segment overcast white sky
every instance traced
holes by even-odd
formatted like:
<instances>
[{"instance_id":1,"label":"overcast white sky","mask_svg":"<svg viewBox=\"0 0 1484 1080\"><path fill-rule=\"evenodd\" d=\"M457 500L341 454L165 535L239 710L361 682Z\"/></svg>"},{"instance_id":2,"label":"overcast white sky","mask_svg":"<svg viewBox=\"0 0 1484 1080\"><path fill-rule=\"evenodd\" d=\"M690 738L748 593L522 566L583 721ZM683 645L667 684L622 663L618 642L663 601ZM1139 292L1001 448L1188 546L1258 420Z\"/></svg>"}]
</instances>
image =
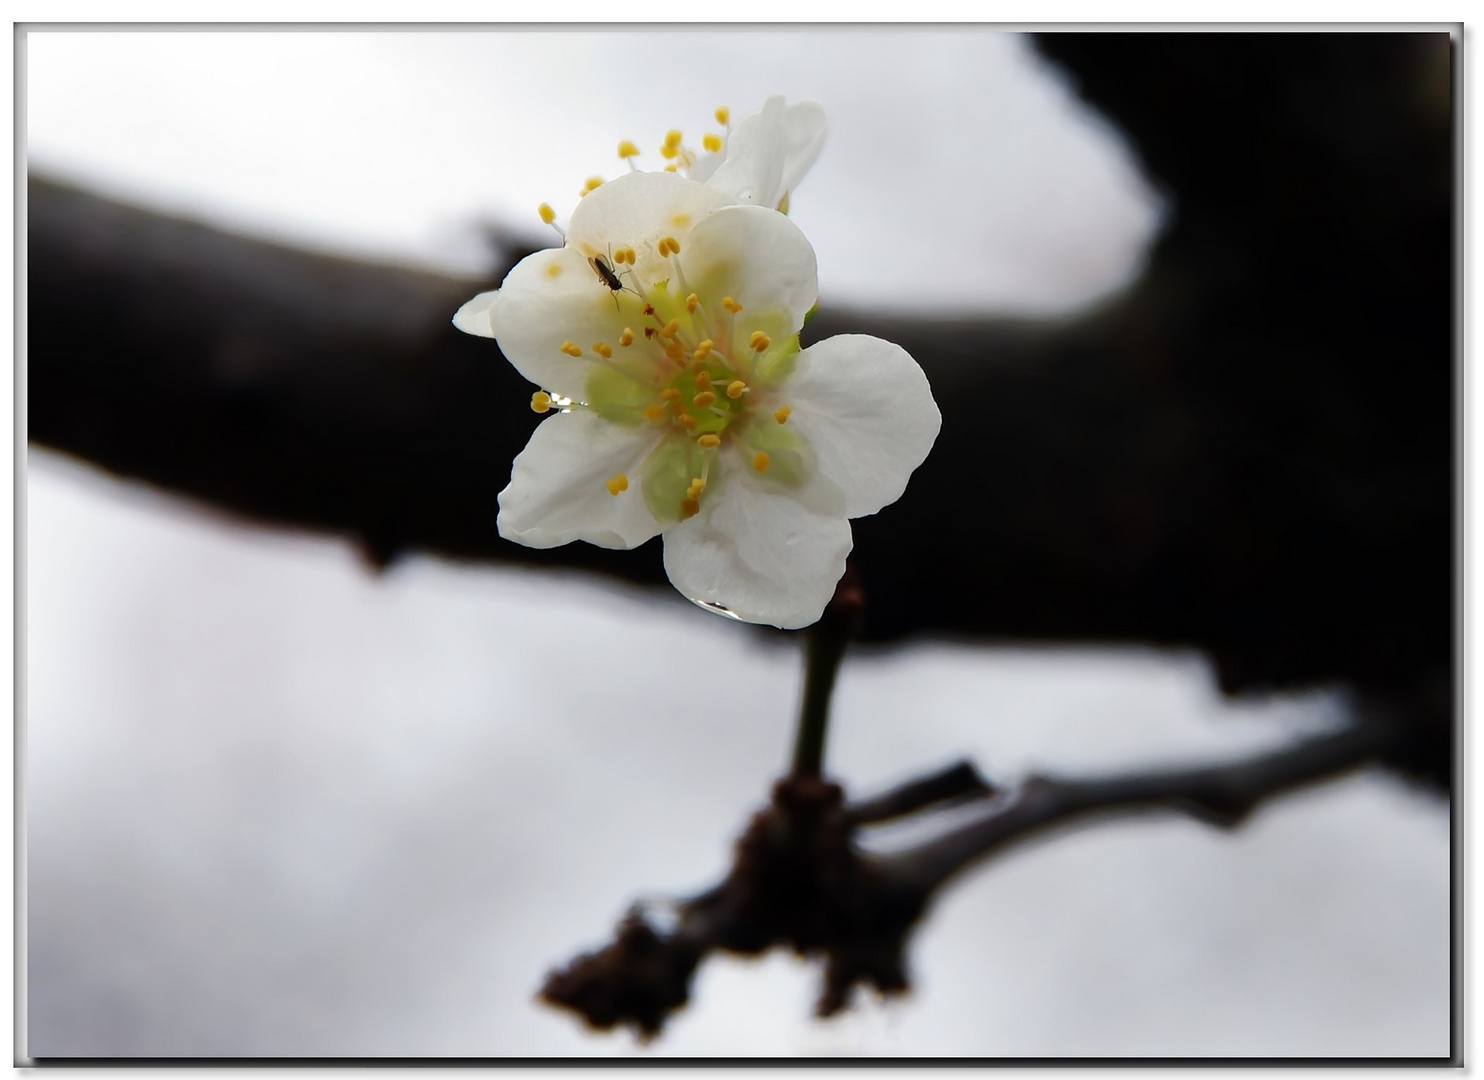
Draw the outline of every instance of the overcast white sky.
<instances>
[{"instance_id":1,"label":"overcast white sky","mask_svg":"<svg viewBox=\"0 0 1484 1080\"><path fill-rule=\"evenodd\" d=\"M732 838L784 760L798 684L797 657L686 604L558 577L413 560L375 578L342 543L252 529L43 453L32 453L27 487L27 674L30 1044L32 1054L763 1054L1136 1055L1444 1054L1448 1036L1447 807L1373 774L1283 801L1231 836L1179 821L1107 825L1017 852L953 889L924 926L912 959L919 986L905 1004L820 1025L806 1019L816 977L793 958L709 962L674 1029L646 1052L621 1037L594 1037L531 999L548 966L600 941L633 897L700 887L722 869ZM821 100L833 121L828 145L791 210L818 250L824 301L1038 313L1068 312L1128 280L1153 234L1159 210L1121 143L1012 37L983 31L849 30L826 32L29 34L26 115L30 164L142 201L304 243L456 267L475 266L474 224L488 220L537 229L535 204L569 205L586 175L615 172L618 138L653 147L672 125L696 140L717 103L744 115L771 93ZM1330 697L1223 702L1197 656L1146 651L974 649L927 644L851 658L841 675L830 763L858 791L968 755L994 776L1206 757L1273 744L1334 719L1342 704ZM697 654L728 657L737 677L702 715L654 691Z\"/></svg>"}]
</instances>

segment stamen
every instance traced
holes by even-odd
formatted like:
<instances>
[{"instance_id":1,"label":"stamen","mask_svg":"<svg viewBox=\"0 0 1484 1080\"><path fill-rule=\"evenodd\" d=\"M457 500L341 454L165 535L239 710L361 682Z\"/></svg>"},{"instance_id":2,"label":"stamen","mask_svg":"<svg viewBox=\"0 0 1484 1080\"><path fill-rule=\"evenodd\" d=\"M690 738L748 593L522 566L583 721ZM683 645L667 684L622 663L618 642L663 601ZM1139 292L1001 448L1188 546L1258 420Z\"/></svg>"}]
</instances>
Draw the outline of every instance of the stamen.
<instances>
[{"instance_id":1,"label":"stamen","mask_svg":"<svg viewBox=\"0 0 1484 1080\"><path fill-rule=\"evenodd\" d=\"M714 117L716 122L725 126L729 124L729 109L726 105L715 108Z\"/></svg>"},{"instance_id":2,"label":"stamen","mask_svg":"<svg viewBox=\"0 0 1484 1080\"><path fill-rule=\"evenodd\" d=\"M642 312L647 316L651 316L655 315L655 310L652 304L646 302L643 307Z\"/></svg>"},{"instance_id":3,"label":"stamen","mask_svg":"<svg viewBox=\"0 0 1484 1080\"><path fill-rule=\"evenodd\" d=\"M543 223L550 225L554 224L555 214L553 209L548 203L541 203L538 208L538 213Z\"/></svg>"},{"instance_id":4,"label":"stamen","mask_svg":"<svg viewBox=\"0 0 1484 1080\"><path fill-rule=\"evenodd\" d=\"M583 190L578 194L583 197L603 184L602 177L593 176L588 179L585 184Z\"/></svg>"},{"instance_id":5,"label":"stamen","mask_svg":"<svg viewBox=\"0 0 1484 1080\"><path fill-rule=\"evenodd\" d=\"M657 246L657 251L662 257L670 255L678 255L681 249L677 241L672 237L666 236L659 240Z\"/></svg>"},{"instance_id":6,"label":"stamen","mask_svg":"<svg viewBox=\"0 0 1484 1080\"><path fill-rule=\"evenodd\" d=\"M709 354L714 346L714 344L710 339L706 339L699 343L693 353L693 358L697 360L704 360Z\"/></svg>"},{"instance_id":7,"label":"stamen","mask_svg":"<svg viewBox=\"0 0 1484 1080\"><path fill-rule=\"evenodd\" d=\"M775 411L773 415L776 422L781 425L786 423L791 414L791 409L787 406L782 406Z\"/></svg>"},{"instance_id":8,"label":"stamen","mask_svg":"<svg viewBox=\"0 0 1484 1080\"><path fill-rule=\"evenodd\" d=\"M640 152L636 145L630 140L622 140L618 145L618 157L622 159L627 159L637 156Z\"/></svg>"},{"instance_id":9,"label":"stamen","mask_svg":"<svg viewBox=\"0 0 1484 1080\"><path fill-rule=\"evenodd\" d=\"M533 411L539 414L545 413L550 410L552 403L552 399L550 395L543 391L537 391L531 396L530 406Z\"/></svg>"},{"instance_id":10,"label":"stamen","mask_svg":"<svg viewBox=\"0 0 1484 1080\"><path fill-rule=\"evenodd\" d=\"M611 496L615 496L628 489L628 480L625 474L619 473L604 482Z\"/></svg>"},{"instance_id":11,"label":"stamen","mask_svg":"<svg viewBox=\"0 0 1484 1080\"><path fill-rule=\"evenodd\" d=\"M655 421L662 418L664 411L664 407L659 404L651 403L642 409L642 415L646 420Z\"/></svg>"},{"instance_id":12,"label":"stamen","mask_svg":"<svg viewBox=\"0 0 1484 1080\"><path fill-rule=\"evenodd\" d=\"M680 213L672 216L671 223L677 227L684 227L690 223L692 217L687 213Z\"/></svg>"},{"instance_id":13,"label":"stamen","mask_svg":"<svg viewBox=\"0 0 1484 1080\"><path fill-rule=\"evenodd\" d=\"M658 331L662 336L669 337L674 337L679 331L679 323L677 319L671 319Z\"/></svg>"},{"instance_id":14,"label":"stamen","mask_svg":"<svg viewBox=\"0 0 1484 1080\"><path fill-rule=\"evenodd\" d=\"M698 445L707 449L712 449L718 447L721 441L718 435L712 433L708 433L700 436L697 440Z\"/></svg>"},{"instance_id":15,"label":"stamen","mask_svg":"<svg viewBox=\"0 0 1484 1080\"><path fill-rule=\"evenodd\" d=\"M681 396L681 392L677 389L673 387L669 387L662 391L660 396L663 401L678 401Z\"/></svg>"},{"instance_id":16,"label":"stamen","mask_svg":"<svg viewBox=\"0 0 1484 1080\"><path fill-rule=\"evenodd\" d=\"M619 336L618 342L621 347L627 347L631 345L634 339L633 331L626 326Z\"/></svg>"},{"instance_id":17,"label":"stamen","mask_svg":"<svg viewBox=\"0 0 1484 1080\"><path fill-rule=\"evenodd\" d=\"M708 390L698 393L693 399L693 405L697 408L707 408L714 404L716 400L716 395L712 392Z\"/></svg>"},{"instance_id":18,"label":"stamen","mask_svg":"<svg viewBox=\"0 0 1484 1080\"><path fill-rule=\"evenodd\" d=\"M746 383L740 380L735 380L728 384L726 391L727 397L734 400L739 398L747 389Z\"/></svg>"},{"instance_id":19,"label":"stamen","mask_svg":"<svg viewBox=\"0 0 1484 1080\"><path fill-rule=\"evenodd\" d=\"M760 330L752 332L749 338L749 346L754 351L760 353L765 351L771 346L771 341L767 334Z\"/></svg>"},{"instance_id":20,"label":"stamen","mask_svg":"<svg viewBox=\"0 0 1484 1080\"><path fill-rule=\"evenodd\" d=\"M656 332L656 328L646 326L643 331L646 339L652 339Z\"/></svg>"},{"instance_id":21,"label":"stamen","mask_svg":"<svg viewBox=\"0 0 1484 1080\"><path fill-rule=\"evenodd\" d=\"M694 477L689 488L696 496L705 490L707 483L705 479L701 477Z\"/></svg>"},{"instance_id":22,"label":"stamen","mask_svg":"<svg viewBox=\"0 0 1484 1080\"><path fill-rule=\"evenodd\" d=\"M682 518L688 518L696 515L699 511L699 504L697 499L693 498L684 498L681 503L681 514Z\"/></svg>"},{"instance_id":23,"label":"stamen","mask_svg":"<svg viewBox=\"0 0 1484 1080\"><path fill-rule=\"evenodd\" d=\"M567 339L560 347L560 351L572 357L581 357L583 351L571 341Z\"/></svg>"},{"instance_id":24,"label":"stamen","mask_svg":"<svg viewBox=\"0 0 1484 1080\"><path fill-rule=\"evenodd\" d=\"M664 352L667 357L683 368L686 364L686 358L684 350L678 342L674 341L668 341L664 347Z\"/></svg>"},{"instance_id":25,"label":"stamen","mask_svg":"<svg viewBox=\"0 0 1484 1080\"><path fill-rule=\"evenodd\" d=\"M702 144L704 149L712 153L718 153L722 148L722 141L720 137L710 133L708 133L703 136Z\"/></svg>"},{"instance_id":26,"label":"stamen","mask_svg":"<svg viewBox=\"0 0 1484 1080\"><path fill-rule=\"evenodd\" d=\"M694 417L687 413L682 413L676 417L676 423L687 429L694 429L697 423Z\"/></svg>"},{"instance_id":27,"label":"stamen","mask_svg":"<svg viewBox=\"0 0 1484 1080\"><path fill-rule=\"evenodd\" d=\"M666 134L664 142L660 149L661 155L668 160L675 158L679 153L683 134L679 130L670 129Z\"/></svg>"},{"instance_id":28,"label":"stamen","mask_svg":"<svg viewBox=\"0 0 1484 1080\"><path fill-rule=\"evenodd\" d=\"M612 348L605 343L599 342L592 346L593 351L604 359L611 359L613 352Z\"/></svg>"},{"instance_id":29,"label":"stamen","mask_svg":"<svg viewBox=\"0 0 1484 1080\"><path fill-rule=\"evenodd\" d=\"M734 314L740 313L744 308L732 298L728 296L723 299L722 306L728 311Z\"/></svg>"},{"instance_id":30,"label":"stamen","mask_svg":"<svg viewBox=\"0 0 1484 1080\"><path fill-rule=\"evenodd\" d=\"M759 451L753 456L752 465L755 470L761 473L766 472L770 464L770 457L765 451Z\"/></svg>"},{"instance_id":31,"label":"stamen","mask_svg":"<svg viewBox=\"0 0 1484 1080\"><path fill-rule=\"evenodd\" d=\"M699 301L698 297L694 292L686 296L685 305L688 312L694 313L699 305Z\"/></svg>"},{"instance_id":32,"label":"stamen","mask_svg":"<svg viewBox=\"0 0 1484 1080\"><path fill-rule=\"evenodd\" d=\"M697 372L695 378L696 386L698 391L710 390L712 385L709 373L703 369ZM711 343L708 341L701 344L709 348Z\"/></svg>"},{"instance_id":33,"label":"stamen","mask_svg":"<svg viewBox=\"0 0 1484 1080\"><path fill-rule=\"evenodd\" d=\"M677 168L676 164L672 163L664 166L664 171L668 172L673 173L677 172Z\"/></svg>"}]
</instances>

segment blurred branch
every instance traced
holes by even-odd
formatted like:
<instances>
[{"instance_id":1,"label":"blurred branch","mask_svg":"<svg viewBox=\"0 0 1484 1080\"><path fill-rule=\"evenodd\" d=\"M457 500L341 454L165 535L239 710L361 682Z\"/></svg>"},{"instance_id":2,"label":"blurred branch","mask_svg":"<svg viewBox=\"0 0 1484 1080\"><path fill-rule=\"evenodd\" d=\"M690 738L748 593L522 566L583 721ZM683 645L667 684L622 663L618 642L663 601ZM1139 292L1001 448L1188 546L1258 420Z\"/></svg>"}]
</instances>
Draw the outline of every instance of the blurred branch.
<instances>
[{"instance_id":1,"label":"blurred branch","mask_svg":"<svg viewBox=\"0 0 1484 1080\"><path fill-rule=\"evenodd\" d=\"M797 774L775 783L770 804L755 815L737 845L733 867L722 884L676 906L673 930L660 931L636 908L620 923L614 942L551 973L540 994L548 1003L569 1009L600 1030L626 1024L645 1039L659 1033L670 1014L688 1001L690 981L698 965L713 949L755 955L775 946L823 959L825 980L816 1011L826 1017L845 1007L858 983L890 995L908 990L906 948L909 934L936 894L954 875L1018 840L1074 820L1130 810L1175 811L1224 828L1236 827L1266 800L1369 764L1406 736L1406 725L1392 719L1366 719L1348 728L1232 763L1069 780L1031 777L998 798L966 762L847 808L839 785ZM856 846L858 824L894 818L949 798L984 799L986 816L914 848L887 856L870 855Z\"/></svg>"}]
</instances>

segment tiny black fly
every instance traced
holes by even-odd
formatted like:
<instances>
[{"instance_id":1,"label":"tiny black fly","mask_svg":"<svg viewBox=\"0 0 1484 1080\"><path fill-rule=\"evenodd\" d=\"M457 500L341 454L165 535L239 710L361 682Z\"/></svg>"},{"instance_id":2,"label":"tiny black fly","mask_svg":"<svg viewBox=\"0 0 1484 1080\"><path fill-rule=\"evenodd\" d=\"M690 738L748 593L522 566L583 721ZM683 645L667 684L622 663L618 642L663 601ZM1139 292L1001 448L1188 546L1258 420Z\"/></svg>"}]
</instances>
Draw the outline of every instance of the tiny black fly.
<instances>
[{"instance_id":1,"label":"tiny black fly","mask_svg":"<svg viewBox=\"0 0 1484 1080\"><path fill-rule=\"evenodd\" d=\"M599 255L588 259L590 265L603 283L612 291L617 292L625 287L614 271L611 265L603 256Z\"/></svg>"}]
</instances>

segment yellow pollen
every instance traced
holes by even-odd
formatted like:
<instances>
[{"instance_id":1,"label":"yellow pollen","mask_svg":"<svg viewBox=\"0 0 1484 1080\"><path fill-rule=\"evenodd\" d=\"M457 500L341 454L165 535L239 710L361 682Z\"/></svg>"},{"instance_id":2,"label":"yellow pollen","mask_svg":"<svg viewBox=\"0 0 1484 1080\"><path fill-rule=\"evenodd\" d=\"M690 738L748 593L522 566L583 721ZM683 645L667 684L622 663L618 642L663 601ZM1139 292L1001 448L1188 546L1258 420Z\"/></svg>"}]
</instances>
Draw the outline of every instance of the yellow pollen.
<instances>
[{"instance_id":1,"label":"yellow pollen","mask_svg":"<svg viewBox=\"0 0 1484 1080\"><path fill-rule=\"evenodd\" d=\"M664 171L673 173L677 171L677 165L672 163L664 166Z\"/></svg>"},{"instance_id":2,"label":"yellow pollen","mask_svg":"<svg viewBox=\"0 0 1484 1080\"><path fill-rule=\"evenodd\" d=\"M726 391L728 398L735 399L739 398L746 389L746 384L741 380L735 380L728 384Z\"/></svg>"},{"instance_id":3,"label":"yellow pollen","mask_svg":"<svg viewBox=\"0 0 1484 1080\"><path fill-rule=\"evenodd\" d=\"M552 402L551 396L547 393L543 391L538 391L532 394L530 405L533 412L540 413L544 413L550 410Z\"/></svg>"},{"instance_id":4,"label":"yellow pollen","mask_svg":"<svg viewBox=\"0 0 1484 1080\"><path fill-rule=\"evenodd\" d=\"M697 408L707 408L716 402L716 395L710 390L697 393L693 399L693 405Z\"/></svg>"},{"instance_id":5,"label":"yellow pollen","mask_svg":"<svg viewBox=\"0 0 1484 1080\"><path fill-rule=\"evenodd\" d=\"M606 481L605 485L611 496L615 496L628 489L628 480L625 474L619 473Z\"/></svg>"},{"instance_id":6,"label":"yellow pollen","mask_svg":"<svg viewBox=\"0 0 1484 1080\"><path fill-rule=\"evenodd\" d=\"M553 262L547 266L546 271L547 275L554 278L562 272L562 267L559 263Z\"/></svg>"},{"instance_id":7,"label":"yellow pollen","mask_svg":"<svg viewBox=\"0 0 1484 1080\"><path fill-rule=\"evenodd\" d=\"M708 356L714 344L707 338L697 346L693 353L693 358L697 360L703 360Z\"/></svg>"},{"instance_id":8,"label":"yellow pollen","mask_svg":"<svg viewBox=\"0 0 1484 1080\"><path fill-rule=\"evenodd\" d=\"M594 344L592 348L594 352L605 359L611 358L613 353L612 348L605 343L600 342Z\"/></svg>"},{"instance_id":9,"label":"yellow pollen","mask_svg":"<svg viewBox=\"0 0 1484 1080\"><path fill-rule=\"evenodd\" d=\"M697 295L693 293L687 296L685 303L688 312L694 313L697 309L699 305L699 300Z\"/></svg>"},{"instance_id":10,"label":"yellow pollen","mask_svg":"<svg viewBox=\"0 0 1484 1080\"><path fill-rule=\"evenodd\" d=\"M658 420L662 417L664 410L663 405L651 403L642 410L643 417L647 420L653 421Z\"/></svg>"},{"instance_id":11,"label":"yellow pollen","mask_svg":"<svg viewBox=\"0 0 1484 1080\"><path fill-rule=\"evenodd\" d=\"M707 485L705 480L700 477L695 477L691 482L690 489L693 493L692 498L704 491Z\"/></svg>"},{"instance_id":12,"label":"yellow pollen","mask_svg":"<svg viewBox=\"0 0 1484 1080\"><path fill-rule=\"evenodd\" d=\"M618 158L625 159L636 156L641 152L631 140L622 140L618 146Z\"/></svg>"},{"instance_id":13,"label":"yellow pollen","mask_svg":"<svg viewBox=\"0 0 1484 1080\"><path fill-rule=\"evenodd\" d=\"M703 391L711 389L711 380L708 372L701 370L696 373L695 379L696 385L698 391ZM711 343L709 341L701 343L705 346L709 348Z\"/></svg>"},{"instance_id":14,"label":"yellow pollen","mask_svg":"<svg viewBox=\"0 0 1484 1080\"><path fill-rule=\"evenodd\" d=\"M584 188L581 194L584 195L594 190L604 183L601 177L594 176L587 179L585 183Z\"/></svg>"},{"instance_id":15,"label":"yellow pollen","mask_svg":"<svg viewBox=\"0 0 1484 1080\"><path fill-rule=\"evenodd\" d=\"M686 429L693 429L696 425L696 421L694 417L688 414L682 414L676 417L676 422Z\"/></svg>"},{"instance_id":16,"label":"yellow pollen","mask_svg":"<svg viewBox=\"0 0 1484 1080\"><path fill-rule=\"evenodd\" d=\"M715 108L714 116L717 123L724 125L729 124L729 109L726 105Z\"/></svg>"},{"instance_id":17,"label":"yellow pollen","mask_svg":"<svg viewBox=\"0 0 1484 1080\"><path fill-rule=\"evenodd\" d=\"M749 347L755 351L760 353L767 350L771 346L771 341L767 334L760 330L753 332L749 338Z\"/></svg>"},{"instance_id":18,"label":"yellow pollen","mask_svg":"<svg viewBox=\"0 0 1484 1080\"><path fill-rule=\"evenodd\" d=\"M625 247L620 249L614 254L615 261L632 265L635 263L635 251L631 248Z\"/></svg>"},{"instance_id":19,"label":"yellow pollen","mask_svg":"<svg viewBox=\"0 0 1484 1080\"><path fill-rule=\"evenodd\" d=\"M693 498L687 498L682 500L681 505L681 514L683 518L688 518L696 515L699 511L699 504L697 499Z\"/></svg>"},{"instance_id":20,"label":"yellow pollen","mask_svg":"<svg viewBox=\"0 0 1484 1080\"><path fill-rule=\"evenodd\" d=\"M660 396L663 401L678 401L681 396L681 392L673 386L662 391Z\"/></svg>"},{"instance_id":21,"label":"yellow pollen","mask_svg":"<svg viewBox=\"0 0 1484 1080\"><path fill-rule=\"evenodd\" d=\"M769 468L770 462L770 457L766 452L758 451L754 456L752 460L752 467L759 472L765 472Z\"/></svg>"},{"instance_id":22,"label":"yellow pollen","mask_svg":"<svg viewBox=\"0 0 1484 1080\"><path fill-rule=\"evenodd\" d=\"M683 227L689 224L691 220L690 215L686 213L682 213L672 216L671 223L677 227Z\"/></svg>"},{"instance_id":23,"label":"yellow pollen","mask_svg":"<svg viewBox=\"0 0 1484 1080\"><path fill-rule=\"evenodd\" d=\"M678 148L682 141L683 136L679 130L671 129L666 134L664 142L664 146L668 148Z\"/></svg>"},{"instance_id":24,"label":"yellow pollen","mask_svg":"<svg viewBox=\"0 0 1484 1080\"><path fill-rule=\"evenodd\" d=\"M704 149L709 152L714 153L719 152L722 148L722 141L720 137L710 133L708 133L703 136L702 144Z\"/></svg>"},{"instance_id":25,"label":"yellow pollen","mask_svg":"<svg viewBox=\"0 0 1484 1080\"><path fill-rule=\"evenodd\" d=\"M543 223L550 225L554 223L555 215L554 211L550 205L546 203L541 203L538 208L538 213Z\"/></svg>"},{"instance_id":26,"label":"yellow pollen","mask_svg":"<svg viewBox=\"0 0 1484 1080\"><path fill-rule=\"evenodd\" d=\"M708 433L700 436L697 440L698 445L704 448L710 449L718 447L721 441L718 435L712 433Z\"/></svg>"},{"instance_id":27,"label":"yellow pollen","mask_svg":"<svg viewBox=\"0 0 1484 1080\"><path fill-rule=\"evenodd\" d=\"M631 345L634 339L633 331L629 328L625 327L621 334L619 335L618 342L621 347L627 347Z\"/></svg>"},{"instance_id":28,"label":"yellow pollen","mask_svg":"<svg viewBox=\"0 0 1484 1080\"><path fill-rule=\"evenodd\" d=\"M742 306L731 297L724 297L722 306L728 311L734 314L739 313L743 310Z\"/></svg>"},{"instance_id":29,"label":"yellow pollen","mask_svg":"<svg viewBox=\"0 0 1484 1080\"><path fill-rule=\"evenodd\" d=\"M662 336L669 337L675 336L679 330L679 323L677 319L670 319L659 332Z\"/></svg>"},{"instance_id":30,"label":"yellow pollen","mask_svg":"<svg viewBox=\"0 0 1484 1080\"><path fill-rule=\"evenodd\" d=\"M681 249L679 243L672 237L667 237L662 238L658 243L657 248L661 256L672 255L678 255Z\"/></svg>"},{"instance_id":31,"label":"yellow pollen","mask_svg":"<svg viewBox=\"0 0 1484 1080\"><path fill-rule=\"evenodd\" d=\"M781 425L786 423L791 414L791 409L787 406L782 406L775 411L773 415L776 422Z\"/></svg>"},{"instance_id":32,"label":"yellow pollen","mask_svg":"<svg viewBox=\"0 0 1484 1080\"><path fill-rule=\"evenodd\" d=\"M560 351L572 357L580 357L582 353L581 349L569 340L561 344Z\"/></svg>"}]
</instances>

